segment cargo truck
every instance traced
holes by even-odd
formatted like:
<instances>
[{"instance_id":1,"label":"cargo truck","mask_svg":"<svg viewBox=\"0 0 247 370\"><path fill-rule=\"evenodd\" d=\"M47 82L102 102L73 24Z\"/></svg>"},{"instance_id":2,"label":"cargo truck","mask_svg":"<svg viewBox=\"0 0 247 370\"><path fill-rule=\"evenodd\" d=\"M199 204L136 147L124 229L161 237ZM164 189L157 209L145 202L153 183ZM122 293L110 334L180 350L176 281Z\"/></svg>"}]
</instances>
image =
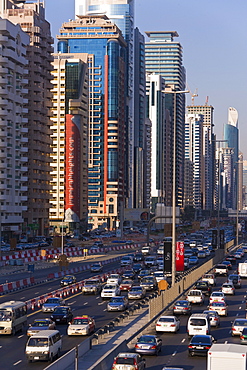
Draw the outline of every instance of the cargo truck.
<instances>
[{"instance_id":1,"label":"cargo truck","mask_svg":"<svg viewBox=\"0 0 247 370\"><path fill-rule=\"evenodd\" d=\"M242 262L244 263L239 263L238 266L238 273L241 278L247 278L247 262Z\"/></svg>"},{"instance_id":2,"label":"cargo truck","mask_svg":"<svg viewBox=\"0 0 247 370\"><path fill-rule=\"evenodd\" d=\"M247 348L240 344L225 344L213 344L208 352L207 359L207 370L231 370L235 369L240 370L247 370Z\"/></svg>"}]
</instances>

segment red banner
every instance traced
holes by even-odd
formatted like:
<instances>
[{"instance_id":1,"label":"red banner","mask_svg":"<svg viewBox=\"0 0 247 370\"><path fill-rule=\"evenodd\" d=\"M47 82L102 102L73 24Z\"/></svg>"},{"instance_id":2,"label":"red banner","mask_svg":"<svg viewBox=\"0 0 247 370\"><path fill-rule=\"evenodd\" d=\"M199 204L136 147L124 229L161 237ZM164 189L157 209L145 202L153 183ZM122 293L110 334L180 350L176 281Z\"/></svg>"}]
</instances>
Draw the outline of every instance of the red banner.
<instances>
[{"instance_id":1,"label":"red banner","mask_svg":"<svg viewBox=\"0 0 247 370\"><path fill-rule=\"evenodd\" d=\"M177 242L176 245L176 271L184 271L184 242Z\"/></svg>"},{"instance_id":2,"label":"red banner","mask_svg":"<svg viewBox=\"0 0 247 370\"><path fill-rule=\"evenodd\" d=\"M79 222L80 218L80 172L81 150L80 127L80 116L66 114L66 129L65 136L66 140L65 145L65 222Z\"/></svg>"}]
</instances>

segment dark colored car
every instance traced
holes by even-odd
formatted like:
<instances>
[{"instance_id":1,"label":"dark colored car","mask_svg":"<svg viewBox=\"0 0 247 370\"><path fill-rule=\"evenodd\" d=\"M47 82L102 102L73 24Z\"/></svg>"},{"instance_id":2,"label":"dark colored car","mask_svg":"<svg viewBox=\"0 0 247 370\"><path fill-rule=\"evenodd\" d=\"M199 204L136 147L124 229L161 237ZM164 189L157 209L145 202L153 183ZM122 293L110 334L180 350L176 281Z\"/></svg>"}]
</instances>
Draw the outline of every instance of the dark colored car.
<instances>
[{"instance_id":1,"label":"dark colored car","mask_svg":"<svg viewBox=\"0 0 247 370\"><path fill-rule=\"evenodd\" d=\"M194 286L195 289L201 290L203 294L208 296L211 295L212 291L212 288L208 281L203 281L199 280L201 281L197 281Z\"/></svg>"},{"instance_id":2,"label":"dark colored car","mask_svg":"<svg viewBox=\"0 0 247 370\"><path fill-rule=\"evenodd\" d=\"M238 274L232 274L228 276L228 281L232 281L233 284L235 288L241 288L241 279Z\"/></svg>"},{"instance_id":3,"label":"dark colored car","mask_svg":"<svg viewBox=\"0 0 247 370\"><path fill-rule=\"evenodd\" d=\"M143 335L139 338L138 338L137 342L135 345L135 351L138 353L143 354L158 355L159 352L161 352L162 344L162 339L159 338L155 335Z\"/></svg>"},{"instance_id":4,"label":"dark colored car","mask_svg":"<svg viewBox=\"0 0 247 370\"><path fill-rule=\"evenodd\" d=\"M230 271L232 269L232 265L230 261L223 261L222 264L226 265Z\"/></svg>"},{"instance_id":5,"label":"dark colored car","mask_svg":"<svg viewBox=\"0 0 247 370\"><path fill-rule=\"evenodd\" d=\"M139 262L144 260L144 257L142 253L140 252L141 253L136 253L133 258L134 261Z\"/></svg>"},{"instance_id":6,"label":"dark colored car","mask_svg":"<svg viewBox=\"0 0 247 370\"><path fill-rule=\"evenodd\" d=\"M247 344L247 328L244 328L240 336L241 345L242 344Z\"/></svg>"},{"instance_id":7,"label":"dark colored car","mask_svg":"<svg viewBox=\"0 0 247 370\"><path fill-rule=\"evenodd\" d=\"M192 310L191 308L191 304L186 300L178 300L175 304L173 308L173 313L176 314L181 314L190 315Z\"/></svg>"},{"instance_id":8,"label":"dark colored car","mask_svg":"<svg viewBox=\"0 0 247 370\"><path fill-rule=\"evenodd\" d=\"M60 323L65 323L67 324L72 321L73 317L73 316L72 312L71 307L65 306L61 306L56 308L51 316L51 320L59 324Z\"/></svg>"},{"instance_id":9,"label":"dark colored car","mask_svg":"<svg viewBox=\"0 0 247 370\"><path fill-rule=\"evenodd\" d=\"M143 267L144 266L140 263L135 263L132 267L133 271L138 274L142 269Z\"/></svg>"},{"instance_id":10,"label":"dark colored car","mask_svg":"<svg viewBox=\"0 0 247 370\"><path fill-rule=\"evenodd\" d=\"M144 277L145 276L146 276L150 275L150 271L146 269L142 270L141 270L138 275L138 279L140 279Z\"/></svg>"},{"instance_id":11,"label":"dark colored car","mask_svg":"<svg viewBox=\"0 0 247 370\"><path fill-rule=\"evenodd\" d=\"M60 283L61 287L70 285L76 283L76 277L72 275L66 275L61 281Z\"/></svg>"},{"instance_id":12,"label":"dark colored car","mask_svg":"<svg viewBox=\"0 0 247 370\"><path fill-rule=\"evenodd\" d=\"M103 269L103 267L101 263L100 262L96 262L96 263L91 264L90 269L90 271L94 273L95 272L101 272Z\"/></svg>"},{"instance_id":13,"label":"dark colored car","mask_svg":"<svg viewBox=\"0 0 247 370\"><path fill-rule=\"evenodd\" d=\"M234 255L229 255L226 257L225 258L226 261L230 261L232 265L233 264L236 264L236 259Z\"/></svg>"},{"instance_id":14,"label":"dark colored car","mask_svg":"<svg viewBox=\"0 0 247 370\"><path fill-rule=\"evenodd\" d=\"M132 270L127 270L122 274L122 278L125 279L134 279L135 277L135 272Z\"/></svg>"},{"instance_id":15,"label":"dark colored car","mask_svg":"<svg viewBox=\"0 0 247 370\"><path fill-rule=\"evenodd\" d=\"M202 356L207 356L208 351L211 347L214 342L215 342L214 338L210 335L194 335L191 340L190 344L188 346L188 355L191 356L197 355Z\"/></svg>"}]
</instances>

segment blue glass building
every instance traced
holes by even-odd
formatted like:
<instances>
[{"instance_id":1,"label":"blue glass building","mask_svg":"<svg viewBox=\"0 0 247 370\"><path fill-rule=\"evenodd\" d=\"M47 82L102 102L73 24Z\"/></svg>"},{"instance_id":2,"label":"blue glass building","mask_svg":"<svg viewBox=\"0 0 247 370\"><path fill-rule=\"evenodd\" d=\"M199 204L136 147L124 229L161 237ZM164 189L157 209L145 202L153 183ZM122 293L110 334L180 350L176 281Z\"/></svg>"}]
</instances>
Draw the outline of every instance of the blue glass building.
<instances>
[{"instance_id":1,"label":"blue glass building","mask_svg":"<svg viewBox=\"0 0 247 370\"><path fill-rule=\"evenodd\" d=\"M125 182L125 152L126 132L125 128L126 116L126 85L125 80L126 62L126 43L120 30L105 16L96 16L92 17L82 16L78 19L63 24L58 40L58 52L65 53L69 59L69 53L88 54L89 97L88 146L88 200L89 224L95 228L102 225L114 228L119 215L119 203L124 200Z\"/></svg>"}]
</instances>

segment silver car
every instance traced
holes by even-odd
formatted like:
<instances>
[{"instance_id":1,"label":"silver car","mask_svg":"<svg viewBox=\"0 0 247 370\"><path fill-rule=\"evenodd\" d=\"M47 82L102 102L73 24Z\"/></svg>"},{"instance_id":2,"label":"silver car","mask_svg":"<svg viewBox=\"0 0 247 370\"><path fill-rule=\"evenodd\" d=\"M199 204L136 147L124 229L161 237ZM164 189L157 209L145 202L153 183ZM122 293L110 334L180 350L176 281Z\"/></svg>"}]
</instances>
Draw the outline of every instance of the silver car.
<instances>
[{"instance_id":1,"label":"silver car","mask_svg":"<svg viewBox=\"0 0 247 370\"><path fill-rule=\"evenodd\" d=\"M65 305L65 301L62 299L58 297L51 297L53 298L48 298L44 304L42 306L42 312L53 312L57 306L63 306Z\"/></svg>"},{"instance_id":2,"label":"silver car","mask_svg":"<svg viewBox=\"0 0 247 370\"><path fill-rule=\"evenodd\" d=\"M129 292L128 293L128 299L141 299L145 297L146 293L146 292L145 288L144 288L140 286L133 286Z\"/></svg>"},{"instance_id":3,"label":"silver car","mask_svg":"<svg viewBox=\"0 0 247 370\"><path fill-rule=\"evenodd\" d=\"M107 307L107 311L124 311L128 306L128 299L124 296L119 296L115 297L112 297L110 301L108 302Z\"/></svg>"},{"instance_id":4,"label":"silver car","mask_svg":"<svg viewBox=\"0 0 247 370\"><path fill-rule=\"evenodd\" d=\"M126 352L124 353L119 353L114 359L113 365L112 365L111 369L114 370L144 370L146 366L146 364L145 359L140 356L139 354L135 353L130 353Z\"/></svg>"}]
</instances>

